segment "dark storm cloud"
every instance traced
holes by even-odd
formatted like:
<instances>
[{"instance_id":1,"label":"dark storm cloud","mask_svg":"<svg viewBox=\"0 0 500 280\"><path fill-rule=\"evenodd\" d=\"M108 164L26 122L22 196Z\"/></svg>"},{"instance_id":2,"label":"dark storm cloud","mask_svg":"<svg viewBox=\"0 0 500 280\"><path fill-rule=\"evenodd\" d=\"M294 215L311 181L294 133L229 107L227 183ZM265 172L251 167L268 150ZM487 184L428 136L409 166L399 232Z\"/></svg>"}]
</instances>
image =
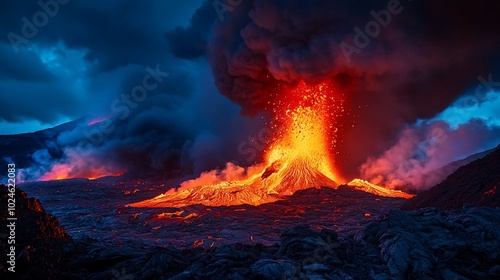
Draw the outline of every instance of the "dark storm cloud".
<instances>
[{"instance_id":1,"label":"dark storm cloud","mask_svg":"<svg viewBox=\"0 0 500 280\"><path fill-rule=\"evenodd\" d=\"M0 110L0 120L11 122L20 122L27 119L36 119L43 123L52 123L62 116L71 116L80 113L79 104L80 98L67 87L66 80L54 75L34 52L26 50L20 50L19 56L13 55L10 46L0 43L0 57L2 57L2 68L0 68L0 104L2 104L2 110Z\"/></svg>"},{"instance_id":2,"label":"dark storm cloud","mask_svg":"<svg viewBox=\"0 0 500 280\"><path fill-rule=\"evenodd\" d=\"M38 83L34 82L29 83L25 82L9 81L5 81L0 84L0 90L3 94L0 97L0 101L2 105L2 111L0 114L0 120L4 120L10 122L21 122L29 118L33 118L38 120L43 123L52 123L63 116L72 116L76 112L81 112L80 105L76 100L72 98L70 93L63 84ZM17 93L17 94L8 95L5 93ZM43 105L43 109L39 108ZM21 106L18 104L24 104ZM23 91L18 93L21 90Z\"/></svg>"},{"instance_id":3,"label":"dark storm cloud","mask_svg":"<svg viewBox=\"0 0 500 280\"><path fill-rule=\"evenodd\" d=\"M56 78L53 74L48 71L38 55L33 52L22 50L19 56L13 55L11 46L7 44L0 44L0 56L2 59L2 66L0 69L0 74L1 80L9 80L9 79L21 81L36 82L50 82L55 80Z\"/></svg>"},{"instance_id":4,"label":"dark storm cloud","mask_svg":"<svg viewBox=\"0 0 500 280\"><path fill-rule=\"evenodd\" d=\"M346 177L354 176L366 157L379 154L396 141L398 133L405 125L421 119L430 118L441 112L469 88L477 83L478 75L492 72L493 60L500 47L500 40L495 35L500 27L498 19L500 4L492 1L396 1L342 1L281 1L255 0L242 11L228 13L226 19L215 27L208 52L217 86L223 94L241 106L244 113L251 114L264 110L273 99L286 93L286 88L302 80L312 84L324 81L333 83L347 97L346 105L350 115L344 118L345 127L339 136L343 144L337 162ZM277 94L276 88L283 90Z\"/></svg>"},{"instance_id":5,"label":"dark storm cloud","mask_svg":"<svg viewBox=\"0 0 500 280\"><path fill-rule=\"evenodd\" d=\"M210 35L210 29L212 28L216 18L216 12L211 1L205 1L202 6L197 9L190 19L190 24L186 27L182 27L180 26L166 33L165 36L169 44L171 50L173 54L179 57L189 59L197 58L205 54L206 48L208 43L208 39Z\"/></svg>"},{"instance_id":6,"label":"dark storm cloud","mask_svg":"<svg viewBox=\"0 0 500 280\"><path fill-rule=\"evenodd\" d=\"M63 117L75 118L88 115L76 128L61 132L50 144L51 148L43 149L31 155L35 165L24 170L23 179L43 178L44 174L67 172L72 176L88 176L97 170L110 174L118 170L139 176L154 175L169 176L199 172L224 164L228 159L237 159L237 144L255 125L255 120L241 119L239 109L217 93L205 61L184 61L171 55L165 36L182 32L177 26L188 25L190 16L202 1L72 1L60 6L57 14L49 19L47 24L39 28L34 37L17 45L19 53L10 44L10 32L22 36L23 16L32 21L33 15L42 9L35 1L27 4L16 1L3 1L1 10L0 41L0 57L6 64L0 71L0 83L2 107L0 118L14 123L30 119L52 123ZM187 44L200 54L205 50L209 25L204 27L206 19L195 14L190 23L204 30L193 37L200 44ZM136 87L143 85L148 75L148 85L155 84L154 88L147 90L144 100L128 100ZM89 126L87 123L94 119L106 119L109 121ZM192 38L188 34L184 39Z\"/></svg>"},{"instance_id":7,"label":"dark storm cloud","mask_svg":"<svg viewBox=\"0 0 500 280\"><path fill-rule=\"evenodd\" d=\"M59 5L59 12L53 17L49 19L47 25L40 28L38 34L29 42L44 45L50 45L62 39L69 48L90 50L86 59L99 62L100 69L109 69L133 63L140 64L146 64L156 62L159 55L165 55L166 43L162 35L167 30L177 25L190 15L193 6L198 5L199 1L185 1L172 3L172 1L114 1L101 2L91 1L70 1L64 5ZM34 14L43 9L34 1L27 4L16 1L3 1L3 9L1 33L6 35L10 32L22 35L22 17L26 17L31 21ZM2 36L3 40L8 41L7 36Z\"/></svg>"},{"instance_id":8,"label":"dark storm cloud","mask_svg":"<svg viewBox=\"0 0 500 280\"><path fill-rule=\"evenodd\" d=\"M57 145L63 152L63 156L52 161L45 172L57 170L58 166L70 166L73 176L85 176L100 166L106 166L111 170L128 172L129 176L148 177L154 176L167 177L194 174L223 165L229 159L239 158L236 147L241 139L255 127L255 121L241 118L239 114L239 108L228 101L218 93L209 77L202 77L194 69L176 70L158 84L158 88L149 92L145 100L132 102L130 107L121 101L120 108L127 108L126 115L122 109L102 123L109 122L105 127L99 124L88 126L86 121L73 130L61 133L57 140ZM143 82L144 73L141 75L130 75L122 93L130 95L130 89ZM30 179L29 172L25 172L25 179ZM40 172L35 168L34 176ZM202 146L203 153L198 152Z\"/></svg>"},{"instance_id":9,"label":"dark storm cloud","mask_svg":"<svg viewBox=\"0 0 500 280\"><path fill-rule=\"evenodd\" d=\"M192 89L193 95L186 101L179 100L180 96L160 94L153 95L141 103L137 110L132 110L127 118L120 120L118 115L103 122L109 122L105 126L100 123L90 126L83 122L74 129L62 132L53 144L62 155L53 157L43 165L36 165L23 171L23 180L29 180L40 178L47 174L55 173L59 170L69 169L71 177L87 177L103 167L107 167L107 175L122 171L133 177L166 178L195 174L222 166L229 160L237 160L241 157L236 148L243 137L251 134L256 127L255 120L240 118L238 107L232 104L218 93L213 86L207 85L205 81L197 80L197 84L203 85L204 90ZM108 127L109 131L100 127ZM174 108L171 103L177 104Z\"/></svg>"},{"instance_id":10,"label":"dark storm cloud","mask_svg":"<svg viewBox=\"0 0 500 280\"><path fill-rule=\"evenodd\" d=\"M81 116L83 112L92 113L96 104L102 104L113 99L129 76L148 65L153 66L161 62L165 66L175 63L169 59L164 32L184 22L201 1L185 1L181 3L166 1L108 1L104 3L93 1L21 1L10 0L1 2L0 49L0 58L2 62L0 73L2 100L6 108L0 118L12 122L28 119L38 120L44 123L54 123L62 117L73 118ZM53 63L41 61L44 55L58 55L57 51L61 57L55 62L68 61L74 56L83 55L78 62L51 70ZM46 24L39 27L35 26L36 16L44 12L48 19ZM52 5L48 9L55 11L54 16L49 16L38 2L56 4L57 8ZM33 39L24 36L23 30L28 29L32 34L30 24L36 28ZM26 40L14 40L14 48L11 43L14 34ZM65 76L65 72L74 73L72 78ZM22 99L23 103L13 103Z\"/></svg>"}]
</instances>

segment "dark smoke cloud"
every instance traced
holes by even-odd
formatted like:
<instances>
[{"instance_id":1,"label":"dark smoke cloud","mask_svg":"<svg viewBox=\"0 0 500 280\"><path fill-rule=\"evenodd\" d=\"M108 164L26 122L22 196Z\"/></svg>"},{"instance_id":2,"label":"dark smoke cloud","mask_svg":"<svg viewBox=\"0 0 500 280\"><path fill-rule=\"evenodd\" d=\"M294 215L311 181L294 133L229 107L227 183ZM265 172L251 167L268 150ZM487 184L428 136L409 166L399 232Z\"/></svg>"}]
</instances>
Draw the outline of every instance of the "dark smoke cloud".
<instances>
[{"instance_id":1,"label":"dark smoke cloud","mask_svg":"<svg viewBox=\"0 0 500 280\"><path fill-rule=\"evenodd\" d=\"M188 27L182 27L180 26L166 33L165 36L169 44L170 49L175 56L188 59L192 59L197 58L205 54L210 34L210 31L215 21L216 15L216 10L214 9L213 2L205 1L195 12L190 19L190 23Z\"/></svg>"},{"instance_id":2,"label":"dark smoke cloud","mask_svg":"<svg viewBox=\"0 0 500 280\"><path fill-rule=\"evenodd\" d=\"M215 27L208 46L208 53L217 86L221 93L242 107L243 113L251 115L266 110L268 105L284 89L302 80L312 84L324 81L333 83L346 96L349 115L344 118L344 128L339 135L342 145L340 155L336 160L341 170L347 178L357 175L359 167L367 158L381 153L395 142L399 133L405 125L413 123L420 119L428 119L441 112L476 82L478 75L491 72L500 44L500 40L495 35L500 27L498 19L500 4L492 1L372 1L311 1L253 0L242 9L227 14L226 18ZM364 29L367 23L374 20L371 10L377 13L384 9L388 9L388 5L397 5L399 13L392 14L390 22L358 53L350 54L347 60L341 47L342 42L355 46L356 28Z\"/></svg>"},{"instance_id":3,"label":"dark smoke cloud","mask_svg":"<svg viewBox=\"0 0 500 280\"><path fill-rule=\"evenodd\" d=\"M23 169L22 178L28 180L39 179L49 174L67 173L72 177L89 177L96 173L113 174L121 170L133 177L169 177L196 173L223 166L230 160L241 160L237 148L244 136L255 134L259 120L243 119L239 113L240 109L217 92L206 61L200 59L188 61L177 58L173 54L182 56L179 50L196 52L183 57L197 57L205 51L210 25L204 26L207 19L194 15L190 23L203 31L180 36L183 31L177 25L187 25L190 14L202 3L198 0L189 0L174 4L170 1L111 1L104 3L73 1L59 7L59 12L26 44L19 45L19 53L15 54L7 36L0 37L0 57L4 66L0 68L0 99L1 103L0 120L15 124L30 120L52 124L64 119L74 119L87 116L72 127L59 129L34 152L12 155L8 147L1 147L2 157L10 157ZM31 20L33 14L41 10L36 1L29 3L9 0L1 2L0 33L5 35L11 32L21 34L23 23L21 18L26 17ZM130 95L133 88L143 84L145 76L149 74L147 67L169 73L154 89L148 90L146 99L126 109L121 95ZM166 41L165 36L184 40L195 39L177 48ZM101 123L88 126L89 121L105 118L112 129L100 129ZM211 4L202 11L210 11L213 23L216 15Z\"/></svg>"},{"instance_id":4,"label":"dark smoke cloud","mask_svg":"<svg viewBox=\"0 0 500 280\"><path fill-rule=\"evenodd\" d=\"M173 95L160 94L153 95L140 104L136 109L130 111L130 115L121 121L118 114L100 123L88 126L89 118L81 122L73 129L60 132L51 144L52 152L42 149L32 154L33 166L22 171L22 180L53 178L48 175L67 172L71 177L91 177L96 174L115 174L122 171L131 177L162 179L197 174L214 168L223 167L228 160L240 161L242 157L237 150L238 145L246 135L251 135L258 128L256 120L239 117L239 108L223 98L207 81L197 81L206 88L202 95L200 89L192 89L188 99L183 100ZM108 132L100 127L113 127ZM107 125L100 126L107 121Z\"/></svg>"},{"instance_id":5,"label":"dark smoke cloud","mask_svg":"<svg viewBox=\"0 0 500 280\"><path fill-rule=\"evenodd\" d=\"M60 3L54 0L28 1L5 0L0 2L0 58L2 62L0 69L0 103L3 107L0 111L0 120L13 123L34 120L43 123L55 124L63 120L78 118L87 113L100 110L99 106L105 106L118 95L124 82L130 80L129 76L144 71L145 66L161 63L164 67L177 64L169 56L167 43L164 37L165 31L184 23L196 6L200 4L201 0L190 0L175 4L174 9L168 1L108 1L104 3L89 1L68 1L63 5L58 5L57 13L48 19L47 24L39 28L27 42L21 41L13 47L8 35L12 33L23 37L24 18L32 24L35 13L44 11L39 3Z\"/></svg>"}]
</instances>

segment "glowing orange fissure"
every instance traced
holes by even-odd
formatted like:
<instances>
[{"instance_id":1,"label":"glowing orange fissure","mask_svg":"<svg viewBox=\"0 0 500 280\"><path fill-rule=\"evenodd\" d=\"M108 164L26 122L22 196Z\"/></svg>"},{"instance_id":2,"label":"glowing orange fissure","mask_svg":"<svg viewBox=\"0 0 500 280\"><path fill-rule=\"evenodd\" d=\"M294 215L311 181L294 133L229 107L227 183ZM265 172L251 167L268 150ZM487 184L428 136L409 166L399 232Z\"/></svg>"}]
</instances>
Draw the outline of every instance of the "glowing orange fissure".
<instances>
[{"instance_id":1,"label":"glowing orange fissure","mask_svg":"<svg viewBox=\"0 0 500 280\"><path fill-rule=\"evenodd\" d=\"M240 167L228 162L225 169L220 171L215 170L203 173L198 178L183 182L178 189L171 189L165 193L151 199L128 205L134 207L169 207L176 208L196 204L200 204L208 206L223 206L247 204L256 205L273 202L281 199L285 196L294 194L297 190L325 187L337 188L342 179L338 176L333 159L333 150L336 144L335 133L338 129L331 124L335 117L343 113L342 98L334 92L328 84L309 86L301 82L297 87L282 98L272 104L275 118L272 128L276 131L274 139L265 151L265 162L246 168ZM369 185L359 184L358 189L365 189L370 192L390 196L398 196L398 194L392 195L390 189L386 193Z\"/></svg>"}]
</instances>

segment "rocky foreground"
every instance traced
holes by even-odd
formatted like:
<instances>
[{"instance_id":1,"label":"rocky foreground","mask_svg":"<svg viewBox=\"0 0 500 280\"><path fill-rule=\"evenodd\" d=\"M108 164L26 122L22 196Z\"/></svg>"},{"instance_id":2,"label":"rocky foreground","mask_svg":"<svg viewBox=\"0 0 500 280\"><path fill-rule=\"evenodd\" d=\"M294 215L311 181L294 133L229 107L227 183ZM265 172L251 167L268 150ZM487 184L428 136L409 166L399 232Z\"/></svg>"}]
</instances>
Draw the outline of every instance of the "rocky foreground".
<instances>
[{"instance_id":1,"label":"rocky foreground","mask_svg":"<svg viewBox=\"0 0 500 280\"><path fill-rule=\"evenodd\" d=\"M59 226L55 218L45 213L37 200L28 198L24 192L18 190L18 219L23 220L22 230L18 229L18 268L15 275L2 269L2 280L12 276L16 279L257 279L500 279L500 208L474 207L451 211L440 211L436 209L426 209L410 212L397 210L368 225L354 236L340 238L336 232L331 230L314 230L302 223L281 233L280 242L274 246L235 244L224 245L205 249L201 247L182 250L172 247L140 248L126 246L113 246L93 240L71 240ZM2 202L6 195L6 187L1 187ZM1 251L3 257L7 252L3 241Z\"/></svg>"},{"instance_id":2,"label":"rocky foreground","mask_svg":"<svg viewBox=\"0 0 500 280\"><path fill-rule=\"evenodd\" d=\"M44 211L39 200L34 198L29 198L26 193L16 188L15 197L15 213L16 221L15 236L16 252L17 256L16 260L15 273L7 272L7 266L6 259L11 245L7 241L11 231L7 227L8 192L6 186L0 184L0 211L2 214L0 216L0 235L1 239L0 248L1 261L0 266L0 274L5 274L0 277L2 280L6 276L15 279L36 279L31 277L35 276L39 279L50 279L51 275L62 273L61 266L64 256L64 251L71 242L71 238L59 224L57 219Z\"/></svg>"}]
</instances>

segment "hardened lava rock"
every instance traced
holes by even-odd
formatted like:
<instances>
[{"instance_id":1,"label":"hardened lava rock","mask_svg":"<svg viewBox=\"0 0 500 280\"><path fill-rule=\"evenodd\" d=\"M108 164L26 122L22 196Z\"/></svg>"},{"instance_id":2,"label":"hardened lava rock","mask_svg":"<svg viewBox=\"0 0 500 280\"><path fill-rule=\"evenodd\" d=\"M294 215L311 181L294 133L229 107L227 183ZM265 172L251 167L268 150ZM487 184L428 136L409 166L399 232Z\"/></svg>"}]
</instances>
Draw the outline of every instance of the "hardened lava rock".
<instances>
[{"instance_id":1,"label":"hardened lava rock","mask_svg":"<svg viewBox=\"0 0 500 280\"><path fill-rule=\"evenodd\" d=\"M11 216L8 212L8 205L9 193L6 185L0 185L0 211L2 214L0 217L1 224L5 225L8 224L7 217L15 217L15 226L16 267L15 267L17 279L34 279L34 277L41 279L58 279L57 275L61 274L61 264L64 257L64 248L72 239L59 224L57 218L45 212L38 199L32 198L28 198L27 194L18 188L16 188L14 197L15 203L14 216ZM6 257L11 245L6 241L11 231L5 226L0 227L0 234L3 240L0 245L0 254ZM6 275L5 277L13 276L12 272L7 272L4 261L0 267L1 273Z\"/></svg>"},{"instance_id":2,"label":"hardened lava rock","mask_svg":"<svg viewBox=\"0 0 500 280\"><path fill-rule=\"evenodd\" d=\"M378 279L500 279L500 209L487 207L472 207L449 211L428 208L415 211L395 210L359 229L356 234L338 235L335 231L301 223L283 231L277 244L271 245L234 243L217 246L195 246L181 249L174 246L150 247L132 246L128 244L112 245L105 241L87 238L72 241L58 225L57 219L45 213L37 201L28 199L26 195L20 191L16 194L19 199L18 215L24 219L26 230L19 231L19 241L32 240L19 256L20 273L16 275L18 279L32 279L36 276L41 279L170 279L174 280L189 279L248 279L252 280L269 279ZM1 194L4 199L6 194L4 187Z\"/></svg>"}]
</instances>

